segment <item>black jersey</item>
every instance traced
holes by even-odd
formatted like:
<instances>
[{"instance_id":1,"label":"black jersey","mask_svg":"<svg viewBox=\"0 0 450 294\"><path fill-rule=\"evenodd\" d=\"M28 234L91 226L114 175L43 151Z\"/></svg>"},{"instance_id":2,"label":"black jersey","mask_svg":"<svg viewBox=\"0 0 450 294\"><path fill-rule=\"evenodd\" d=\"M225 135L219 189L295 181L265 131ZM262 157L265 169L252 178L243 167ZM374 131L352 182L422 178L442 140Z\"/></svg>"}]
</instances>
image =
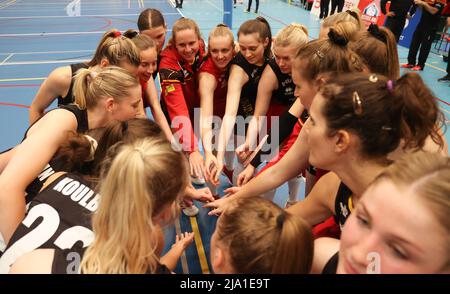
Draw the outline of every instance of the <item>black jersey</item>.
<instances>
[{"instance_id":1,"label":"black jersey","mask_svg":"<svg viewBox=\"0 0 450 294\"><path fill-rule=\"evenodd\" d=\"M66 105L70 104L74 102L73 90L74 80L74 75L75 77L77 71L82 68L86 69L90 66L84 63L77 63L75 64L70 64L72 78L71 81L67 95L65 97L59 96L58 99L58 106L62 105Z\"/></svg>"},{"instance_id":2,"label":"black jersey","mask_svg":"<svg viewBox=\"0 0 450 294\"><path fill-rule=\"evenodd\" d=\"M38 194L47 178L56 172L60 171L64 171L63 169L64 163L60 161L53 159L46 165L41 173L27 186L26 190L26 203L28 203ZM86 110L81 110L78 106L74 104L69 105L63 105L58 108L61 109L65 109L71 112L75 115L77 122L77 133L83 133L88 130L88 119ZM32 124L25 133L23 140L26 138L28 131L34 124Z\"/></svg>"},{"instance_id":3,"label":"black jersey","mask_svg":"<svg viewBox=\"0 0 450 294\"><path fill-rule=\"evenodd\" d=\"M52 263L52 267L51 274L79 274L80 272L79 266L82 258L85 252L86 248L82 248L78 246L71 249L55 249L54 258ZM157 268L155 274L171 274L170 270L164 265L158 263ZM152 274L149 269L146 274Z\"/></svg>"},{"instance_id":4,"label":"black jersey","mask_svg":"<svg viewBox=\"0 0 450 294\"><path fill-rule=\"evenodd\" d=\"M322 272L322 274L336 274L337 270L338 263L339 257L339 252L337 252L329 259L324 268Z\"/></svg>"},{"instance_id":5,"label":"black jersey","mask_svg":"<svg viewBox=\"0 0 450 294\"><path fill-rule=\"evenodd\" d=\"M275 61L275 59L270 59L268 64L276 75L278 83L278 89L272 92L272 101L285 105L290 106L295 102L296 98L294 95L295 86L292 79L291 75L283 73Z\"/></svg>"},{"instance_id":6,"label":"black jersey","mask_svg":"<svg viewBox=\"0 0 450 294\"><path fill-rule=\"evenodd\" d=\"M342 229L345 222L351 213L353 209L352 195L353 193L345 184L341 182L338 191L336 195L335 204L335 215L334 217L336 222L340 227L342 231Z\"/></svg>"},{"instance_id":7,"label":"black jersey","mask_svg":"<svg viewBox=\"0 0 450 294\"><path fill-rule=\"evenodd\" d=\"M242 54L240 51L233 59L230 63L241 67L248 76L249 80L243 87L241 93L239 106L239 114L245 116L253 115L256 101L257 91L259 81L263 71L269 60L265 59L263 65L259 66L249 63Z\"/></svg>"},{"instance_id":8,"label":"black jersey","mask_svg":"<svg viewBox=\"0 0 450 294\"><path fill-rule=\"evenodd\" d=\"M65 174L59 177L38 194L30 204L26 217L18 227L12 236L4 253L0 259L0 273L8 272L10 266L17 258L26 253L38 248L53 248L68 249L81 242L83 246L88 246L93 240L93 233L91 229L91 215L98 208L99 198L100 196L91 188L92 184L76 174Z\"/></svg>"}]
</instances>

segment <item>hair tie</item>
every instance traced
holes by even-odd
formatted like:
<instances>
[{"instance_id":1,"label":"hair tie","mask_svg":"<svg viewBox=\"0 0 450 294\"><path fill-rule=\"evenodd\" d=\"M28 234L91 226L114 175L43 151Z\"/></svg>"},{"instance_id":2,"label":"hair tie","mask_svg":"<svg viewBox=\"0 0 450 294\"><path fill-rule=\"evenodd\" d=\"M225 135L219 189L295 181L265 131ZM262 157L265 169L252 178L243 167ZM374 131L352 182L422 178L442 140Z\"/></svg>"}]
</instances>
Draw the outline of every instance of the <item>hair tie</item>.
<instances>
[{"instance_id":1,"label":"hair tie","mask_svg":"<svg viewBox=\"0 0 450 294\"><path fill-rule=\"evenodd\" d=\"M286 216L286 212L282 211L284 212L282 212L278 215L276 219L276 223L278 228L282 229Z\"/></svg>"},{"instance_id":2,"label":"hair tie","mask_svg":"<svg viewBox=\"0 0 450 294\"><path fill-rule=\"evenodd\" d=\"M328 36L331 41L336 44L340 46L346 46L348 42L348 40L343 36L338 34L334 29L330 29L328 33Z\"/></svg>"},{"instance_id":3,"label":"hair tie","mask_svg":"<svg viewBox=\"0 0 450 294\"><path fill-rule=\"evenodd\" d=\"M94 158L95 152L98 146L98 142L93 138L91 136L84 134L86 135L84 135L89 142L90 144L90 152L89 156L84 160L87 162L94 160Z\"/></svg>"},{"instance_id":4,"label":"hair tie","mask_svg":"<svg viewBox=\"0 0 450 294\"><path fill-rule=\"evenodd\" d=\"M351 10L346 10L346 14L347 13L351 16L357 20L358 20L358 16L356 12Z\"/></svg>"},{"instance_id":5,"label":"hair tie","mask_svg":"<svg viewBox=\"0 0 450 294\"><path fill-rule=\"evenodd\" d=\"M116 38L121 36L121 32L119 31L115 31L114 34L115 39Z\"/></svg>"},{"instance_id":6,"label":"hair tie","mask_svg":"<svg viewBox=\"0 0 450 294\"><path fill-rule=\"evenodd\" d=\"M95 71L91 71L90 73L90 77L93 79L95 79L98 75L99 74Z\"/></svg>"},{"instance_id":7,"label":"hair tie","mask_svg":"<svg viewBox=\"0 0 450 294\"><path fill-rule=\"evenodd\" d=\"M378 25L372 23L372 24L369 25L368 32L373 36L384 43L387 43L387 40L385 35L383 35L379 29Z\"/></svg>"},{"instance_id":8,"label":"hair tie","mask_svg":"<svg viewBox=\"0 0 450 294\"><path fill-rule=\"evenodd\" d=\"M388 91L391 92L393 91L394 85L392 80L388 80L386 84Z\"/></svg>"}]
</instances>

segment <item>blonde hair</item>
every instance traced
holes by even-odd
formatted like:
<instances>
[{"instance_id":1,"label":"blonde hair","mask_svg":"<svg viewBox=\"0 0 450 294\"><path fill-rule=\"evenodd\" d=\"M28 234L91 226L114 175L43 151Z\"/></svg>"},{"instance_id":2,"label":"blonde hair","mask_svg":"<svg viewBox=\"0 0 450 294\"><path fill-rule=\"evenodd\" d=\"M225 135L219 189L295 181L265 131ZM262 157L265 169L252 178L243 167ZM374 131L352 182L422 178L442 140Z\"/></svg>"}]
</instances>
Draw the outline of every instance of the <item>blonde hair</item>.
<instances>
[{"instance_id":1,"label":"blonde hair","mask_svg":"<svg viewBox=\"0 0 450 294\"><path fill-rule=\"evenodd\" d=\"M210 42L211 38L218 37L223 37L227 36L230 38L233 49L234 47L234 36L231 30L224 24L220 24L218 25L210 31L208 39L208 48L210 48Z\"/></svg>"},{"instance_id":2,"label":"blonde hair","mask_svg":"<svg viewBox=\"0 0 450 294\"><path fill-rule=\"evenodd\" d=\"M140 58L139 53L136 47L130 39L124 36L116 29L111 29L104 34L96 50L92 59L88 62L88 66L92 67L100 64L102 59L106 59L109 63L111 65L119 66L122 61L126 61L132 65L138 67L140 63Z\"/></svg>"},{"instance_id":3,"label":"blonde hair","mask_svg":"<svg viewBox=\"0 0 450 294\"><path fill-rule=\"evenodd\" d=\"M190 29L194 31L198 38L199 39L201 39L201 35L200 30L197 24L194 20L188 18L182 17L181 16L173 25L172 30L172 34L168 42L171 46L175 46L176 40L176 34L181 31Z\"/></svg>"},{"instance_id":4,"label":"blonde hair","mask_svg":"<svg viewBox=\"0 0 450 294\"><path fill-rule=\"evenodd\" d=\"M279 31L274 40L274 45L282 47L294 46L299 49L300 47L308 42L308 30L304 25L296 23L291 23L290 25L286 26Z\"/></svg>"},{"instance_id":5,"label":"blonde hair","mask_svg":"<svg viewBox=\"0 0 450 294\"><path fill-rule=\"evenodd\" d=\"M170 142L164 139L143 139L118 147L119 151L110 164L106 163L103 170L99 192L101 196L99 207L93 217L92 222L95 239L85 252L81 264L82 273L100 273L104 274L113 273L143 273L150 272L155 273L159 262L158 249L160 235L157 228L152 219L175 201L186 186L188 174L185 159L182 153L172 150Z\"/></svg>"},{"instance_id":6,"label":"blonde hair","mask_svg":"<svg viewBox=\"0 0 450 294\"><path fill-rule=\"evenodd\" d=\"M322 24L322 28L328 28L333 26L341 22L350 22L354 24L361 30L365 27L364 26L361 20L360 15L359 9L355 8L353 9L331 15L325 18Z\"/></svg>"},{"instance_id":7,"label":"blonde hair","mask_svg":"<svg viewBox=\"0 0 450 294\"><path fill-rule=\"evenodd\" d=\"M359 32L361 32L361 28L354 22L346 21L341 21L343 22L339 22L329 28L335 29L335 33L336 32L344 37L348 40L350 41L354 40Z\"/></svg>"},{"instance_id":8,"label":"blonde hair","mask_svg":"<svg viewBox=\"0 0 450 294\"><path fill-rule=\"evenodd\" d=\"M271 273L278 274L304 274L309 273L311 267L313 254L313 241L310 227L301 217L288 213L270 201L259 197L239 198L233 201L231 206L224 211L217 223L216 232L218 243L227 249L231 265L236 273L255 274L267 274Z\"/></svg>"},{"instance_id":9,"label":"blonde hair","mask_svg":"<svg viewBox=\"0 0 450 294\"><path fill-rule=\"evenodd\" d=\"M137 77L133 75L126 70L115 66L109 66L98 70L98 72L92 69L82 69L78 70L75 79L73 90L75 98L75 103L82 109L91 109L96 106L101 97L113 97L116 101L130 94L129 93L130 88L135 87L140 85Z\"/></svg>"},{"instance_id":10,"label":"blonde hair","mask_svg":"<svg viewBox=\"0 0 450 294\"><path fill-rule=\"evenodd\" d=\"M438 222L446 232L443 236L446 238L446 243L447 248L446 252L450 252L450 158L441 155L437 153L430 153L422 151L418 151L404 156L400 159L396 161L379 175L371 185L375 185L381 181L388 180L398 187L413 192L411 194L417 195L429 209ZM450 255L446 255L446 259L445 267L450 269ZM403 193L404 196L410 193Z\"/></svg>"}]
</instances>

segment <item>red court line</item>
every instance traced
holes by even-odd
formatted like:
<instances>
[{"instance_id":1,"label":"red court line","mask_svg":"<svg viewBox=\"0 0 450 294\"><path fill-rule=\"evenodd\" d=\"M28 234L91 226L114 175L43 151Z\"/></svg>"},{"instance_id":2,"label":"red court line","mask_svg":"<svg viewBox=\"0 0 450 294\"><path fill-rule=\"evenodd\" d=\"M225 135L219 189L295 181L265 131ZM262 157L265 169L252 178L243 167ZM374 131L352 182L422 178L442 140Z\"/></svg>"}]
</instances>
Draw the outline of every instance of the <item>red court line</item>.
<instances>
[{"instance_id":1,"label":"red court line","mask_svg":"<svg viewBox=\"0 0 450 294\"><path fill-rule=\"evenodd\" d=\"M448 106L450 106L450 103L447 102L441 99L436 97L437 100L447 105Z\"/></svg>"},{"instance_id":2,"label":"red court line","mask_svg":"<svg viewBox=\"0 0 450 294\"><path fill-rule=\"evenodd\" d=\"M0 88L7 88L24 87L38 87L42 85L40 84L0 84Z\"/></svg>"},{"instance_id":3,"label":"red court line","mask_svg":"<svg viewBox=\"0 0 450 294\"><path fill-rule=\"evenodd\" d=\"M27 109L31 107L29 105L19 104L12 103L0 102L0 106L10 106L22 108L27 108Z\"/></svg>"}]
</instances>

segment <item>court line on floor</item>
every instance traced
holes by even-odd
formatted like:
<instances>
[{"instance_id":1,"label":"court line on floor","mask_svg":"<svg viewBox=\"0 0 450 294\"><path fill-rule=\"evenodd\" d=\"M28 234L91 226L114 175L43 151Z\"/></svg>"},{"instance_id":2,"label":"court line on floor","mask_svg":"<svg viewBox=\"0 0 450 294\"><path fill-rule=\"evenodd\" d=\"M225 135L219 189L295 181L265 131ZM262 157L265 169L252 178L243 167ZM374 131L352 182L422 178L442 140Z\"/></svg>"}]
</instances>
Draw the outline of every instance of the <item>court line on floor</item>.
<instances>
[{"instance_id":1,"label":"court line on floor","mask_svg":"<svg viewBox=\"0 0 450 294\"><path fill-rule=\"evenodd\" d=\"M15 4L16 0L12 0L8 2L3 4L4 3L0 3L0 9L3 9L8 7L14 4Z\"/></svg>"},{"instance_id":2,"label":"court line on floor","mask_svg":"<svg viewBox=\"0 0 450 294\"><path fill-rule=\"evenodd\" d=\"M195 244L197 248L197 252L199 257L199 261L201 266L202 273L205 274L210 274L209 266L208 265L206 255L203 244L196 217L189 217L191 224L192 230L194 233Z\"/></svg>"},{"instance_id":3,"label":"court line on floor","mask_svg":"<svg viewBox=\"0 0 450 294\"><path fill-rule=\"evenodd\" d=\"M33 78L14 78L4 79L0 79L0 82L8 82L25 81L29 81L40 80L44 80L48 77L35 77Z\"/></svg>"},{"instance_id":4,"label":"court line on floor","mask_svg":"<svg viewBox=\"0 0 450 294\"><path fill-rule=\"evenodd\" d=\"M13 16L7 17L9 16L0 17L0 19L33 19L54 18L74 18L73 16L69 16L65 15L63 16ZM98 14L84 15L76 16L76 18L93 17L113 17L134 16L139 16L139 12L135 14L105 14L107 15ZM178 13L173 12L170 12L166 13L161 13L164 15L178 15Z\"/></svg>"},{"instance_id":5,"label":"court line on floor","mask_svg":"<svg viewBox=\"0 0 450 294\"><path fill-rule=\"evenodd\" d=\"M95 34L103 34L106 32L104 31L82 31L78 32L54 32L48 33L44 32L34 33L12 34L0 34L0 37L5 37L3 38L12 37L18 37L37 36L45 36L64 35L76 35ZM171 32L171 29L167 29L168 32Z\"/></svg>"},{"instance_id":6,"label":"court line on floor","mask_svg":"<svg viewBox=\"0 0 450 294\"><path fill-rule=\"evenodd\" d=\"M20 104L10 103L4 102L0 102L0 106L11 106L16 107L25 108L29 109L31 107L28 105Z\"/></svg>"},{"instance_id":7,"label":"court line on floor","mask_svg":"<svg viewBox=\"0 0 450 294\"><path fill-rule=\"evenodd\" d=\"M9 62L2 64L0 64L0 66L23 65L27 65L46 64L51 64L68 63L72 63L85 62L90 60L82 59L65 59L63 60L54 60L34 61L25 61L13 62Z\"/></svg>"},{"instance_id":8,"label":"court line on floor","mask_svg":"<svg viewBox=\"0 0 450 294\"><path fill-rule=\"evenodd\" d=\"M19 55L32 55L37 54L35 55L42 54L57 54L72 53L76 53L93 52L96 50L94 49L90 50L76 50L58 51L45 51L19 52L0 52L1 55L6 55L10 54Z\"/></svg>"},{"instance_id":9,"label":"court line on floor","mask_svg":"<svg viewBox=\"0 0 450 294\"><path fill-rule=\"evenodd\" d=\"M1 66L3 64L14 55L14 53L10 53L0 64Z\"/></svg>"}]
</instances>

